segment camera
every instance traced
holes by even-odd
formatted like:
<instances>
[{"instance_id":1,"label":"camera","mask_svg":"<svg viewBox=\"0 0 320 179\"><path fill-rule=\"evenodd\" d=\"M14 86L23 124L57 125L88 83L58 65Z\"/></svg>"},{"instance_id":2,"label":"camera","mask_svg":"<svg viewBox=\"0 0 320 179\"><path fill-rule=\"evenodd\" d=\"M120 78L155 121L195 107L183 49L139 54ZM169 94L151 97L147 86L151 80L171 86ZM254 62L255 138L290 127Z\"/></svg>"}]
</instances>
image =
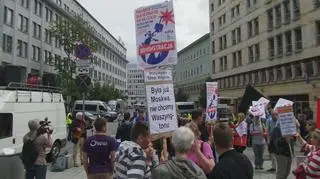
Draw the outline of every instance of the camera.
<instances>
[{"instance_id":1,"label":"camera","mask_svg":"<svg viewBox=\"0 0 320 179\"><path fill-rule=\"evenodd\" d=\"M37 132L38 132L38 135L41 135L46 133L51 134L52 134L53 130L51 127L50 123L52 122L50 121L49 121L47 117L44 119L44 120L39 122L40 126Z\"/></svg>"}]
</instances>

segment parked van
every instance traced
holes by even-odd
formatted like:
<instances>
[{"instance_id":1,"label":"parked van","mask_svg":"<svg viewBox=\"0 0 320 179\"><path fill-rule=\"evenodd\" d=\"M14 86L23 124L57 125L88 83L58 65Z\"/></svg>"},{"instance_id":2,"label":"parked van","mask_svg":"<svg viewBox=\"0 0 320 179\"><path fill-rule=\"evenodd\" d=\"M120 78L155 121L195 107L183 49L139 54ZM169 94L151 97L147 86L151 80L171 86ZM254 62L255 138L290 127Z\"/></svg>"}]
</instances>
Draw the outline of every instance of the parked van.
<instances>
[{"instance_id":1,"label":"parked van","mask_svg":"<svg viewBox=\"0 0 320 179\"><path fill-rule=\"evenodd\" d=\"M29 132L28 123L29 121L34 119L43 120L46 118L50 121L53 129L52 138L54 143L51 148L46 149L46 152L52 157L58 156L61 148L65 146L66 142L66 122L65 124L66 114L63 97L61 93L54 89L43 89L49 87L33 88L28 88L26 85L17 83L11 83L6 87L1 87L0 90L0 153L2 153L4 148L14 149L16 153L21 153L23 145L23 138L26 133Z\"/></svg>"},{"instance_id":2,"label":"parked van","mask_svg":"<svg viewBox=\"0 0 320 179\"><path fill-rule=\"evenodd\" d=\"M97 116L100 115L105 117L113 121L117 118L117 112L112 110L105 102L101 101L95 101L85 100L84 103L84 111L86 111L92 114ZM79 100L75 101L73 113L79 112L83 111L83 100Z\"/></svg>"},{"instance_id":3,"label":"parked van","mask_svg":"<svg viewBox=\"0 0 320 179\"><path fill-rule=\"evenodd\" d=\"M196 109L194 102L176 102L176 105L180 113L183 114L190 113Z\"/></svg>"}]
</instances>

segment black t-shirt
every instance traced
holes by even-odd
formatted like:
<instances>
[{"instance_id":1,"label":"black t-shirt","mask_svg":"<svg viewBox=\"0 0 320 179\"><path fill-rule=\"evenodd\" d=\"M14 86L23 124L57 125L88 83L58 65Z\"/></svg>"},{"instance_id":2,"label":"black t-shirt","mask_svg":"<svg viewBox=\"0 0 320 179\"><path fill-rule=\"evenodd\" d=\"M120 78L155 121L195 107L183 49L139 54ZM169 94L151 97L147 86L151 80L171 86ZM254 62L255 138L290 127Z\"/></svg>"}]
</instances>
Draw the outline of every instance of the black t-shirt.
<instances>
[{"instance_id":1,"label":"black t-shirt","mask_svg":"<svg viewBox=\"0 0 320 179\"><path fill-rule=\"evenodd\" d=\"M224 153L219 157L219 161L214 168L211 173L208 177L208 179L253 179L253 167L249 159L245 155L238 153L235 150L231 150Z\"/></svg>"}]
</instances>

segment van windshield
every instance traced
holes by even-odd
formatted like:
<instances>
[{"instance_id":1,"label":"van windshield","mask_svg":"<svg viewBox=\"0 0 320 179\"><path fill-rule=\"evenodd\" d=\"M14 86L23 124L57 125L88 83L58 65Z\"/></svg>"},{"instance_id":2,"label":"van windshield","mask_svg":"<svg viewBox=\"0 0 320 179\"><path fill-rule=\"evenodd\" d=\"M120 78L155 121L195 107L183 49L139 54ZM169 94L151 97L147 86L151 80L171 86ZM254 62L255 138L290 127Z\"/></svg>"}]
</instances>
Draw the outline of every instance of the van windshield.
<instances>
[{"instance_id":1,"label":"van windshield","mask_svg":"<svg viewBox=\"0 0 320 179\"><path fill-rule=\"evenodd\" d=\"M12 113L0 113L0 139L9 138L7 137L12 137L13 120L13 116Z\"/></svg>"},{"instance_id":2,"label":"van windshield","mask_svg":"<svg viewBox=\"0 0 320 179\"><path fill-rule=\"evenodd\" d=\"M181 110L194 110L194 105L178 105L178 109Z\"/></svg>"},{"instance_id":3,"label":"van windshield","mask_svg":"<svg viewBox=\"0 0 320 179\"><path fill-rule=\"evenodd\" d=\"M85 111L94 112L98 111L97 110L97 105L93 105L85 104ZM76 104L75 109L76 110L80 111L81 110L82 110L83 105L81 104Z\"/></svg>"}]
</instances>

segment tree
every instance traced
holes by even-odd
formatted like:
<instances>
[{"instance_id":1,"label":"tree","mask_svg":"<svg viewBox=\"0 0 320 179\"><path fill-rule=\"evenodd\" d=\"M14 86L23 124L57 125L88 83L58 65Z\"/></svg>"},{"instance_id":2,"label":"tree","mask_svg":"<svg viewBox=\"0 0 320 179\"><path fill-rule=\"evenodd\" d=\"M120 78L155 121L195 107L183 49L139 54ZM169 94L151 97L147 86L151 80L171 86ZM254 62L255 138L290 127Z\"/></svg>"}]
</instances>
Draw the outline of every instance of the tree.
<instances>
[{"instance_id":1,"label":"tree","mask_svg":"<svg viewBox=\"0 0 320 179\"><path fill-rule=\"evenodd\" d=\"M50 57L49 64L54 63L55 68L58 73L57 78L58 86L63 89L63 94L71 96L75 98L79 98L80 94L78 88L75 83L74 76L75 78L76 58L72 58L72 54L75 48L78 43L83 43L87 45L91 50L91 52L95 52L98 46L98 42L93 38L94 31L87 21L83 20L80 15L72 15L66 19L62 18L57 19L55 23L50 26L49 30L52 36L56 38L56 42L57 42L61 45L63 50L66 54L67 58L62 58L58 56ZM91 62L93 57L90 57Z\"/></svg>"},{"instance_id":2,"label":"tree","mask_svg":"<svg viewBox=\"0 0 320 179\"><path fill-rule=\"evenodd\" d=\"M203 87L201 88L198 100L198 102L200 106L200 107L205 108L206 108L207 102L207 96L206 83L205 83L201 86ZM205 80L205 82L210 82L214 81L210 78L212 77L207 77Z\"/></svg>"},{"instance_id":3,"label":"tree","mask_svg":"<svg viewBox=\"0 0 320 179\"><path fill-rule=\"evenodd\" d=\"M178 91L175 95L175 101L178 102L183 102L188 100L189 96L185 93L184 93L182 89L178 89Z\"/></svg>"},{"instance_id":4,"label":"tree","mask_svg":"<svg viewBox=\"0 0 320 179\"><path fill-rule=\"evenodd\" d=\"M89 89L87 98L90 100L96 100L107 101L115 99L123 98L123 97L119 90L117 89L112 85L106 85L108 84L101 85L100 83L96 83Z\"/></svg>"}]
</instances>

